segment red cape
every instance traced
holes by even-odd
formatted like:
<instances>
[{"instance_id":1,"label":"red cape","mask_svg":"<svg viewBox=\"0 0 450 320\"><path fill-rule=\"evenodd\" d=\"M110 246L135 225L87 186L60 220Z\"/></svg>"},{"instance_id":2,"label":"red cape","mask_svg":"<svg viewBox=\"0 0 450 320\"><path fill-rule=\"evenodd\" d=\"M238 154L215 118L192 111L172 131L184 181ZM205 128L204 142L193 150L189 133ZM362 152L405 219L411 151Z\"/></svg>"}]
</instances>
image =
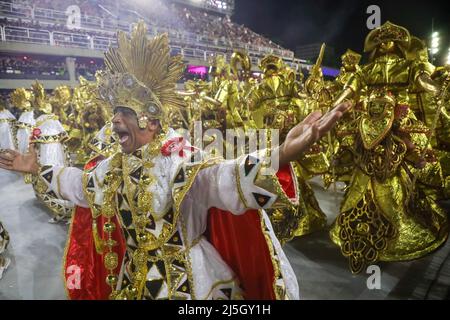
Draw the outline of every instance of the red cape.
<instances>
[{"instance_id":1,"label":"red cape","mask_svg":"<svg viewBox=\"0 0 450 320\"><path fill-rule=\"evenodd\" d=\"M274 271L268 246L262 230L260 217L257 210L249 210L242 215L238 216L226 211L211 207L209 211L207 229L205 235L236 275L244 292L244 299L262 300L275 299L274 282ZM64 259L64 276L67 284L71 284L73 272L66 272L71 265L78 266L80 271L80 286L65 286L70 299L92 300L97 299L108 299L111 289L105 280L108 272L104 266L103 255L96 253L92 231L92 217L91 210L87 208L76 207L72 221ZM291 198L295 197L295 189L289 167L287 166L277 171L277 176L287 196ZM117 228L112 236L119 244L113 249L119 256L119 267L114 272L118 275L126 247L121 229ZM103 228L104 219L101 215L97 219L98 233L102 238L106 238ZM101 159L97 158L88 163L85 168L88 169L94 166ZM114 216L116 226L120 225Z\"/></svg>"}]
</instances>

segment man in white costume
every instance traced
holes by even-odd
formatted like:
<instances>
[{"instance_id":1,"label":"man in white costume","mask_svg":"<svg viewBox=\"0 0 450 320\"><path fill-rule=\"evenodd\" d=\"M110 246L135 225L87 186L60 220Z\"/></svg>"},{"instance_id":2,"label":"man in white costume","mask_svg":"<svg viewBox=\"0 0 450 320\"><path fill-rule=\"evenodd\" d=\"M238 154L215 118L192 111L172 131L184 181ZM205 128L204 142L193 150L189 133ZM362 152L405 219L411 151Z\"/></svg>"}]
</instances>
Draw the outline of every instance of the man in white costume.
<instances>
[{"instance_id":1,"label":"man in white costume","mask_svg":"<svg viewBox=\"0 0 450 320\"><path fill-rule=\"evenodd\" d=\"M267 155L265 150L231 160L208 159L206 155L185 143L181 137L168 126L168 109L179 107L182 103L175 94L175 85L184 68L181 57L171 57L166 34L149 40L144 23L138 23L129 40L123 32L118 34L118 49L111 48L106 54L107 73L99 88L100 95L109 102L114 111L113 130L119 138L120 151L105 159L95 159L87 164L84 170L56 165L44 166L38 162L34 151L24 155L12 150L0 154L0 168L33 173L57 196L74 202L78 207L72 221L64 264L68 269L76 265L82 271L80 289L67 288L71 299L229 299L299 299L299 289L295 275L273 231L265 209L297 201L299 194L288 190L276 176L265 176L262 172ZM334 125L350 105L344 102L323 117L317 111L291 130L284 142L275 152L279 152L279 163L296 189L289 162L295 160ZM224 226L228 223L245 231L236 233ZM254 272L243 271L239 264L249 264ZM233 242L244 240L237 248L233 248ZM260 278L258 271L266 268L267 272ZM234 263L241 254L240 263Z\"/></svg>"}]
</instances>

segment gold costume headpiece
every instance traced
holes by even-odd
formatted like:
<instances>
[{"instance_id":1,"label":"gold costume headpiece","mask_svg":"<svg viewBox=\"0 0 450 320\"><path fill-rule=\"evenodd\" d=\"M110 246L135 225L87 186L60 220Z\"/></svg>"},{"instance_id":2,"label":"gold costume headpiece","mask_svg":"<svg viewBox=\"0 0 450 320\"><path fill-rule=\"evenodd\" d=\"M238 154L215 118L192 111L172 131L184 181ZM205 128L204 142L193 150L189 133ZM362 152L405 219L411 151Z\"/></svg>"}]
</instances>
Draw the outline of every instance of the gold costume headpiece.
<instances>
[{"instance_id":1,"label":"gold costume headpiece","mask_svg":"<svg viewBox=\"0 0 450 320\"><path fill-rule=\"evenodd\" d=\"M285 67L283 60L279 57L272 55L266 55L261 61L259 67L262 70L264 74L266 74L270 71L275 72L275 73L279 71Z\"/></svg>"},{"instance_id":2,"label":"gold costume headpiece","mask_svg":"<svg viewBox=\"0 0 450 320\"><path fill-rule=\"evenodd\" d=\"M162 34L151 39L147 38L147 29L143 21L140 21L133 30L129 39L125 32L119 31L117 36L118 48L110 48L105 54L105 63L107 70L101 81L99 92L102 98L107 100L112 106L125 106L134 110L139 118L146 117L159 120L163 128L169 126L167 116L171 110L182 107L185 102L175 93L176 83L181 77L184 71L185 67L181 56L171 57L167 34Z\"/></svg>"},{"instance_id":3,"label":"gold costume headpiece","mask_svg":"<svg viewBox=\"0 0 450 320\"><path fill-rule=\"evenodd\" d=\"M384 90L375 90L369 95L368 100L369 102L373 103L386 104L392 107L395 107L397 103L396 100L392 94L390 94Z\"/></svg>"},{"instance_id":4,"label":"gold costume headpiece","mask_svg":"<svg viewBox=\"0 0 450 320\"><path fill-rule=\"evenodd\" d=\"M409 46L411 37L409 31L405 28L394 24L388 21L381 26L371 31L367 36L365 40L364 48L364 52L370 52L374 50L378 46L382 43L390 41L397 43L403 50L407 50Z\"/></svg>"},{"instance_id":5,"label":"gold costume headpiece","mask_svg":"<svg viewBox=\"0 0 450 320\"><path fill-rule=\"evenodd\" d=\"M211 67L210 68L210 73L215 77L219 77L223 76L227 78L230 76L231 70L230 65L227 64L226 57L222 55L216 55L213 57L209 57L208 61Z\"/></svg>"},{"instance_id":6,"label":"gold costume headpiece","mask_svg":"<svg viewBox=\"0 0 450 320\"><path fill-rule=\"evenodd\" d=\"M346 60L347 61L351 64L354 65L359 64L360 61L362 56L359 54L350 49L346 49L348 50L341 56L342 61Z\"/></svg>"},{"instance_id":7,"label":"gold costume headpiece","mask_svg":"<svg viewBox=\"0 0 450 320\"><path fill-rule=\"evenodd\" d=\"M240 64L242 70L244 74L248 75L250 74L252 63L251 65L251 60L248 54L241 51L234 51L230 59L230 67L234 74L237 75L239 74L238 69L239 71L238 65Z\"/></svg>"},{"instance_id":8,"label":"gold costume headpiece","mask_svg":"<svg viewBox=\"0 0 450 320\"><path fill-rule=\"evenodd\" d=\"M135 111L138 116L144 113L149 115L153 119L160 119L163 115L163 108L157 97L154 97L152 92L141 82L136 79L132 74L126 73L122 73L118 74L107 74L100 83L99 89L99 93L101 97L109 102L112 106L116 107L120 106L129 108Z\"/></svg>"},{"instance_id":9,"label":"gold costume headpiece","mask_svg":"<svg viewBox=\"0 0 450 320\"><path fill-rule=\"evenodd\" d=\"M24 88L16 88L11 94L11 101L14 106L22 110L26 111L31 110L31 102L33 98L33 95L31 91L27 90Z\"/></svg>"},{"instance_id":10,"label":"gold costume headpiece","mask_svg":"<svg viewBox=\"0 0 450 320\"><path fill-rule=\"evenodd\" d=\"M71 89L69 86L63 85L59 85L61 86L57 86L53 91L54 98L61 100L59 101L69 102L71 98Z\"/></svg>"},{"instance_id":11,"label":"gold costume headpiece","mask_svg":"<svg viewBox=\"0 0 450 320\"><path fill-rule=\"evenodd\" d=\"M52 113L52 106L46 99L45 90L43 86L40 82L36 80L32 85L32 91L34 95L33 107L37 110L38 110L46 114L48 114Z\"/></svg>"}]
</instances>

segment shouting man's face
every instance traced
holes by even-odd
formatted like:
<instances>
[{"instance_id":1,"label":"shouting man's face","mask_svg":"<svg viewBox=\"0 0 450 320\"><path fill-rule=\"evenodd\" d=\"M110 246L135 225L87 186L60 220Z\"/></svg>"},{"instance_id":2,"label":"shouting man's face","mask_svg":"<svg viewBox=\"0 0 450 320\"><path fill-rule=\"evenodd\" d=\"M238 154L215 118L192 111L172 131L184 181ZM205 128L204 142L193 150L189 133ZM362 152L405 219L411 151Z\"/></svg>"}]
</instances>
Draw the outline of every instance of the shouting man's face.
<instances>
[{"instance_id":1,"label":"shouting man's face","mask_svg":"<svg viewBox=\"0 0 450 320\"><path fill-rule=\"evenodd\" d=\"M157 121L149 121L146 128L140 129L138 125L138 119L136 113L130 108L119 106L114 109L114 116L112 121L113 125L113 131L118 135L120 144L123 152L128 154L132 153L144 145L152 141L159 130L159 125Z\"/></svg>"}]
</instances>

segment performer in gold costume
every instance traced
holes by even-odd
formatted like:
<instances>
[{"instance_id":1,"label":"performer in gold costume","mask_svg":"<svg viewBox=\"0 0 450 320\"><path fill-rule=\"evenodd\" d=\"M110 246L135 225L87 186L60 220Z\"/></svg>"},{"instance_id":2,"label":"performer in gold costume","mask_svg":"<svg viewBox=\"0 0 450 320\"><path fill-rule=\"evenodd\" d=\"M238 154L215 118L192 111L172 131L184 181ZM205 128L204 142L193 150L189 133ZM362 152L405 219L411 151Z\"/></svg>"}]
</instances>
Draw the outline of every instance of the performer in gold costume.
<instances>
[{"instance_id":1,"label":"performer in gold costume","mask_svg":"<svg viewBox=\"0 0 450 320\"><path fill-rule=\"evenodd\" d=\"M343 90L345 86L348 81L356 72L360 72L360 68L359 64L362 56L359 54L349 49L341 56L342 67L341 66L339 75L336 78L334 83L339 87L340 91Z\"/></svg>"},{"instance_id":2,"label":"performer in gold costume","mask_svg":"<svg viewBox=\"0 0 450 320\"><path fill-rule=\"evenodd\" d=\"M342 104L323 117L318 113L314 113L290 131L282 145L278 148L280 165L286 185L275 176L262 174L267 150L228 161L215 160L188 145L169 126L168 109L184 107L175 92L175 83L185 69L180 57L170 57L167 36L163 35L149 41L144 23L138 23L129 40L123 32L118 33L118 48L109 50L106 55L107 76L103 80L99 92L114 110L113 129L118 136L121 150L106 159L87 164L85 172L75 168L60 166L40 166L33 153L22 155L12 150L0 154L0 168L33 173L60 197L72 200L79 205L73 219L66 255L66 266L77 265L82 269L80 290L68 289L71 298L154 299L235 299L241 297L267 299L298 299L298 286L294 273L274 234L265 209L295 202L298 194L291 173L289 163L327 132L348 108L350 104Z\"/></svg>"},{"instance_id":3,"label":"performer in gold costume","mask_svg":"<svg viewBox=\"0 0 450 320\"><path fill-rule=\"evenodd\" d=\"M64 85L56 87L53 91L52 95L49 99L53 110L58 119L63 126L67 133L69 130L69 121L68 117L70 112L72 108L72 92L70 87Z\"/></svg>"},{"instance_id":4,"label":"performer in gold costume","mask_svg":"<svg viewBox=\"0 0 450 320\"><path fill-rule=\"evenodd\" d=\"M438 83L442 83L441 87L443 88L441 100L441 105L438 105L439 112L436 110L439 114L435 130L435 139L431 141L436 143L435 149L440 162L444 179L444 198L450 198L450 95L448 87L450 82L450 65L443 67L437 67L432 76Z\"/></svg>"},{"instance_id":5,"label":"performer in gold costume","mask_svg":"<svg viewBox=\"0 0 450 320\"><path fill-rule=\"evenodd\" d=\"M345 141L346 137L342 137L334 135L335 148L334 152L333 159L339 159L338 164L332 165L332 169L327 177L329 179L328 183L336 181L341 181L348 185L350 181L353 170L353 163L351 150L347 148L348 144L352 145L353 141ZM340 72L334 82L330 87L330 91L334 98L341 93L349 79L357 72L360 72L360 68L359 63L361 59L361 55L349 49L341 56L342 66ZM336 130L339 131L341 126L346 126L350 123L355 121L355 113L358 112L360 104L353 106L353 111L345 114L341 122L337 126ZM354 98L355 102L359 100L358 98Z\"/></svg>"},{"instance_id":6,"label":"performer in gold costume","mask_svg":"<svg viewBox=\"0 0 450 320\"><path fill-rule=\"evenodd\" d=\"M418 82L412 82L408 90L410 103L417 118L433 130L432 135L429 139L434 151L434 156L439 159L438 164L429 167L427 171L421 172L419 181L436 189L441 189L440 173L440 169L443 168L444 189L446 197L450 196L450 181L449 150L448 143L450 140L449 134L447 130L450 126L450 119L445 102L445 96L439 102L436 98L436 87L445 87L444 82L448 81L449 73L446 68L437 68L429 62L428 49L425 42L416 37L412 37L410 46L407 57L415 67L435 81L435 84L429 83L427 90ZM440 193L440 190L435 190L436 196L440 198L445 195Z\"/></svg>"},{"instance_id":7,"label":"performer in gold costume","mask_svg":"<svg viewBox=\"0 0 450 320\"><path fill-rule=\"evenodd\" d=\"M325 80L321 66L325 51L325 44L322 44L320 52L315 64L311 67L310 74L305 82L303 93L306 107L304 112L310 112L316 110L326 112L331 109L333 100L333 95L336 91L334 83ZM330 162L333 160L332 157L338 147L338 143L333 132L331 132L313 147L307 159L309 164L304 171L310 175L308 176L322 175L325 188L329 187L337 173L335 167L330 166ZM346 117L350 117L347 113Z\"/></svg>"},{"instance_id":8,"label":"performer in gold costume","mask_svg":"<svg viewBox=\"0 0 450 320\"><path fill-rule=\"evenodd\" d=\"M316 106L301 93L301 84L297 81L295 72L278 57L270 55L261 60L260 68L263 72L263 78L261 82L253 87L245 99L244 106L248 106L249 114L248 128L261 129L278 129L280 133L280 139L283 140L295 124L303 120ZM311 149L304 152L300 159L293 164L297 179L300 192L303 196L298 205L288 208L267 210L278 238L284 243L295 237L302 236L324 228L327 222L326 216L322 211L307 180L314 175L325 173L328 169L328 163L325 153L317 150L317 145L313 145Z\"/></svg>"},{"instance_id":9,"label":"performer in gold costume","mask_svg":"<svg viewBox=\"0 0 450 320\"><path fill-rule=\"evenodd\" d=\"M99 130L103 128L108 120L111 116L106 107L99 97L97 88L101 77L101 73L97 71L95 83L88 81L82 77L79 78L80 85L74 89L73 104L73 109L69 116L70 124L70 128L68 133L70 138L68 142L70 152L75 155L75 164L81 165L87 162L90 158L91 149L89 145Z\"/></svg>"},{"instance_id":10,"label":"performer in gold costume","mask_svg":"<svg viewBox=\"0 0 450 320\"><path fill-rule=\"evenodd\" d=\"M413 81L429 92L436 92L434 83L423 69L418 68L406 59L406 52L410 45L410 35L406 29L388 22L380 27L370 32L365 41L365 50L370 56L370 62L364 66L349 79L337 101L360 96L359 100L363 105L363 110L354 121L340 127L339 136L346 137L347 145L352 151L355 168L338 217L330 233L332 240L340 247L343 254L348 257L352 272L361 272L366 265L380 261L396 261L418 258L437 249L448 237L448 223L446 214L419 185L421 170L427 170L427 165L434 165L428 137L431 131L424 124L417 120L410 106L407 88Z\"/></svg>"}]
</instances>

